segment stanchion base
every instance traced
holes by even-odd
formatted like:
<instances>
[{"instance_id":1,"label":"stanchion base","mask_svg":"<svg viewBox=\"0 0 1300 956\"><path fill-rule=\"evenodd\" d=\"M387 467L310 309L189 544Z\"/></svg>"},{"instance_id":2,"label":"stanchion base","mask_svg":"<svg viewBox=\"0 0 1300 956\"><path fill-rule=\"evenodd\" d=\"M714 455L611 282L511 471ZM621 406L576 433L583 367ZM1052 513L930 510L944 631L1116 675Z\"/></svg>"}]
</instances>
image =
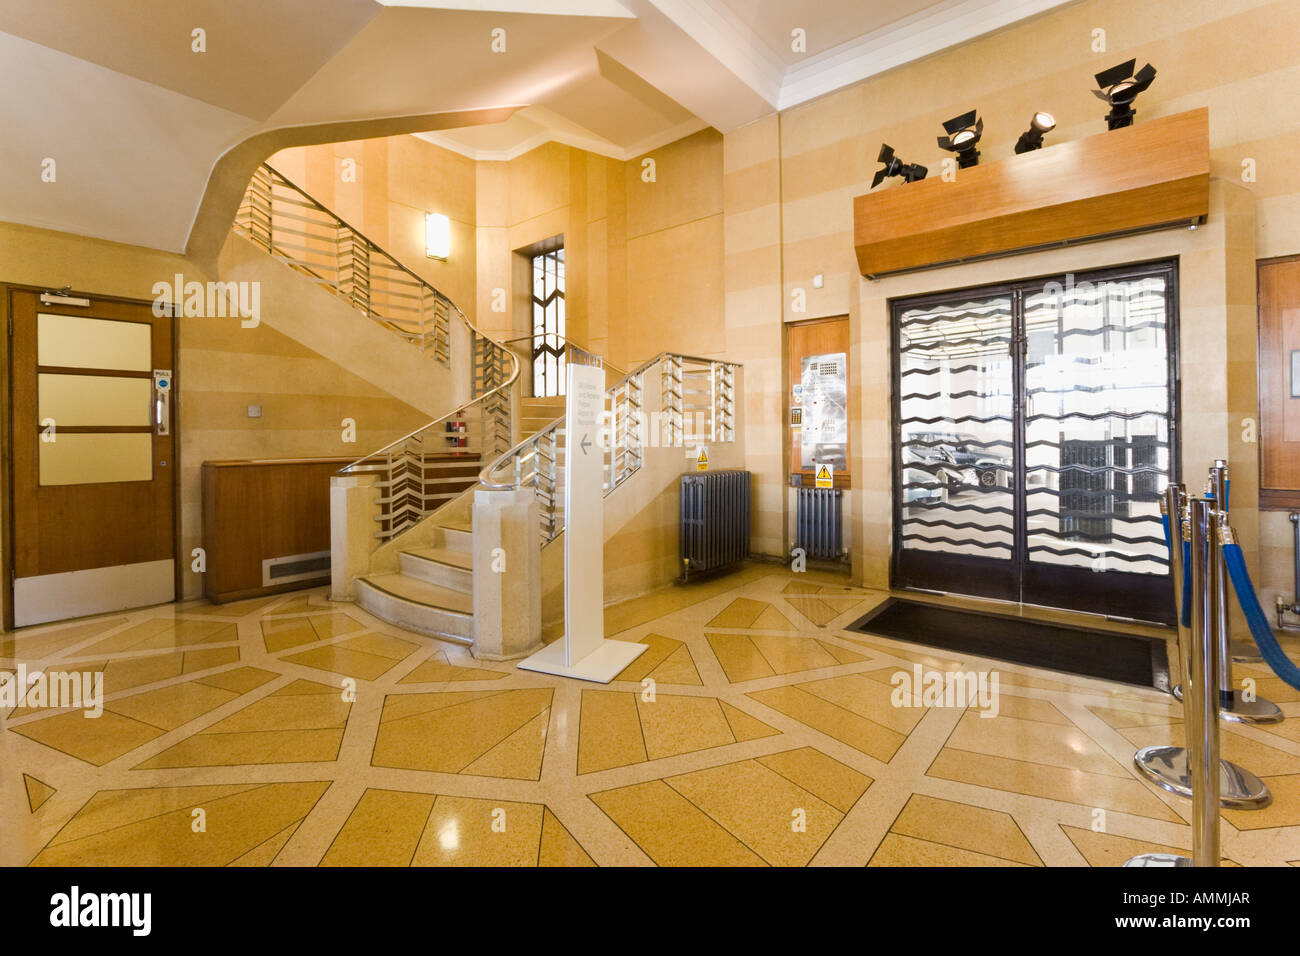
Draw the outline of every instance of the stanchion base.
<instances>
[{"instance_id":1,"label":"stanchion base","mask_svg":"<svg viewBox=\"0 0 1300 956\"><path fill-rule=\"evenodd\" d=\"M1244 700L1244 692L1238 689L1233 691L1233 704L1231 708L1220 707L1219 712L1221 719L1233 722L1255 724L1271 724L1280 723L1285 719L1285 715L1276 704L1264 698L1257 697L1252 701ZM1170 693L1179 701L1183 700L1181 685L1176 685Z\"/></svg>"},{"instance_id":2,"label":"stanchion base","mask_svg":"<svg viewBox=\"0 0 1300 956\"><path fill-rule=\"evenodd\" d=\"M1163 789L1191 798L1192 792L1186 749L1179 747L1161 745L1143 748L1134 755L1134 763L1143 774ZM1271 793L1266 785L1254 774L1226 760L1220 760L1220 806L1235 809L1260 809L1271 804Z\"/></svg>"},{"instance_id":3,"label":"stanchion base","mask_svg":"<svg viewBox=\"0 0 1300 956\"><path fill-rule=\"evenodd\" d=\"M1136 856L1126 861L1122 866L1126 867L1190 867L1194 865L1191 858L1174 854L1156 853L1148 853Z\"/></svg>"},{"instance_id":4,"label":"stanchion base","mask_svg":"<svg viewBox=\"0 0 1300 956\"><path fill-rule=\"evenodd\" d=\"M1261 663L1263 659L1256 645L1251 641L1243 639L1232 639L1229 645L1229 651L1233 661L1239 663Z\"/></svg>"}]
</instances>

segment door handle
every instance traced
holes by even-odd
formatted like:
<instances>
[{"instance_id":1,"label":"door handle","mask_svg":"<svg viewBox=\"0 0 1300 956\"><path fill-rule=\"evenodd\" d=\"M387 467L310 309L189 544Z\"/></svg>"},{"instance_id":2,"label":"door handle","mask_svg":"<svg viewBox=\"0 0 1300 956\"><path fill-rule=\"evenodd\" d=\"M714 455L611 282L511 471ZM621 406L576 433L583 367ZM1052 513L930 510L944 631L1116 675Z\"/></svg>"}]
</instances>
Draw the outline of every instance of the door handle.
<instances>
[{"instance_id":1,"label":"door handle","mask_svg":"<svg viewBox=\"0 0 1300 956\"><path fill-rule=\"evenodd\" d=\"M153 402L155 433L160 436L170 435L170 409L172 389L172 375L170 370L164 370L154 369L153 374Z\"/></svg>"}]
</instances>

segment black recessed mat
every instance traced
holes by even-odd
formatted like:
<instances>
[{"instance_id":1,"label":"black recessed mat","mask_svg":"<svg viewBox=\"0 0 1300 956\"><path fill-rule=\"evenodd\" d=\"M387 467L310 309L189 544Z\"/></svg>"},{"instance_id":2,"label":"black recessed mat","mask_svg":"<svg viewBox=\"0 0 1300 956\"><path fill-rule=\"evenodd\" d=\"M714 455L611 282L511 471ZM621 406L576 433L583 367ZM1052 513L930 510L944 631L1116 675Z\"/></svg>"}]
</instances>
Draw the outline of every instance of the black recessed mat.
<instances>
[{"instance_id":1,"label":"black recessed mat","mask_svg":"<svg viewBox=\"0 0 1300 956\"><path fill-rule=\"evenodd\" d=\"M1020 617L967 610L896 598L888 601L847 629L947 650L1088 677L1168 690L1168 663L1164 639L1057 624L1049 624Z\"/></svg>"}]
</instances>

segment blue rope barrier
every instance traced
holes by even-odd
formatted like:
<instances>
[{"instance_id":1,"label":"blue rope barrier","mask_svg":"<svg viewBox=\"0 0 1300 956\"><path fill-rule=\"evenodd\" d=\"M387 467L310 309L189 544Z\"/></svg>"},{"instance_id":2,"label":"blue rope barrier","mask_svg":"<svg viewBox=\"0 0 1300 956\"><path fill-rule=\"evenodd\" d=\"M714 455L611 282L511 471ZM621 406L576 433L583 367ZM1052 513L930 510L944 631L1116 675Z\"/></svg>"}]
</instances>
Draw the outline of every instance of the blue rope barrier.
<instances>
[{"instance_id":1,"label":"blue rope barrier","mask_svg":"<svg viewBox=\"0 0 1300 956\"><path fill-rule=\"evenodd\" d=\"M1293 688L1300 689L1300 669L1284 652L1273 633L1250 580L1243 553L1238 544L1224 544L1223 549L1226 566L1240 605L1244 613L1255 641L1264 659L1277 676Z\"/></svg>"}]
</instances>

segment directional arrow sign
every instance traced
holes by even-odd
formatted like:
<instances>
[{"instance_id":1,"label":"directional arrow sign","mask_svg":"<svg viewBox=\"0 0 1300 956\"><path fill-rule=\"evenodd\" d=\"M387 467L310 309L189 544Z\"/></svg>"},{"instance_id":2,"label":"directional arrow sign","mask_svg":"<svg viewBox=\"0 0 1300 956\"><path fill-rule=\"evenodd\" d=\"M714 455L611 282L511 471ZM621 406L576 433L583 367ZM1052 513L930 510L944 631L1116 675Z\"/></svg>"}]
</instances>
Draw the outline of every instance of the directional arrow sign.
<instances>
[{"instance_id":1,"label":"directional arrow sign","mask_svg":"<svg viewBox=\"0 0 1300 956\"><path fill-rule=\"evenodd\" d=\"M591 444L591 440L589 434L584 434L584 435L580 443L580 448L583 454L586 455Z\"/></svg>"}]
</instances>

